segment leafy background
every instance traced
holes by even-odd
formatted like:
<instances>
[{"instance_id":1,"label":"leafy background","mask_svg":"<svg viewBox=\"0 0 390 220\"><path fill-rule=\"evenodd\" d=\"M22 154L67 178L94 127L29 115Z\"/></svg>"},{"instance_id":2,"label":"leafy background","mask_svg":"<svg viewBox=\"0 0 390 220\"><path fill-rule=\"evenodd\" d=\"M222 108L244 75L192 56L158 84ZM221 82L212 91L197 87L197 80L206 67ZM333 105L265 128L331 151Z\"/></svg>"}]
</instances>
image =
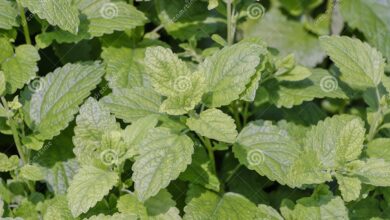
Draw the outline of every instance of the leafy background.
<instances>
[{"instance_id":1,"label":"leafy background","mask_svg":"<svg viewBox=\"0 0 390 220\"><path fill-rule=\"evenodd\" d=\"M152 0L148 1L116 0L0 0L0 211L1 219L268 219L390 219L390 130L389 105L390 82L387 75L390 71L390 0L384 0L207 0Z\"/></svg>"}]
</instances>

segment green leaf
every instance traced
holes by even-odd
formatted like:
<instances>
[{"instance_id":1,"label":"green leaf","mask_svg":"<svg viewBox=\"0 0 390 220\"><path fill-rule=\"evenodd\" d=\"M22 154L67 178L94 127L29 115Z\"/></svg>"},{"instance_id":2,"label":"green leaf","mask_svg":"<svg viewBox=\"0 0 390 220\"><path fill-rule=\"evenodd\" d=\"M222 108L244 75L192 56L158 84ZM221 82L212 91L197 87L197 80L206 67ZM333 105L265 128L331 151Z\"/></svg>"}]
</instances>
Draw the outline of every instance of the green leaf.
<instances>
[{"instance_id":1,"label":"green leaf","mask_svg":"<svg viewBox=\"0 0 390 220\"><path fill-rule=\"evenodd\" d=\"M374 140L368 143L367 149L367 153L370 158L381 158L389 162L390 162L390 148L387 146L390 146L390 139L388 138L377 138L379 139L374 139Z\"/></svg>"},{"instance_id":2,"label":"green leaf","mask_svg":"<svg viewBox=\"0 0 390 220\"><path fill-rule=\"evenodd\" d=\"M143 203L139 201L137 197L133 194L127 194L120 197L117 203L117 208L119 212L129 214L133 214L137 215L138 218L143 219L147 219L148 217L147 209L146 208Z\"/></svg>"},{"instance_id":3,"label":"green leaf","mask_svg":"<svg viewBox=\"0 0 390 220\"><path fill-rule=\"evenodd\" d=\"M136 220L138 219L136 215L132 214L131 214L116 213L111 216L112 215L107 215L101 214L93 216L87 219L88 220L114 220L112 219L119 220Z\"/></svg>"},{"instance_id":4,"label":"green leaf","mask_svg":"<svg viewBox=\"0 0 390 220\"><path fill-rule=\"evenodd\" d=\"M361 181L363 183L372 185L377 186L390 186L390 163L382 159L370 158L364 161L354 161L348 164L348 166L352 175L358 177Z\"/></svg>"},{"instance_id":5,"label":"green leaf","mask_svg":"<svg viewBox=\"0 0 390 220\"><path fill-rule=\"evenodd\" d=\"M360 118L349 115L338 115L328 118L323 121L321 121L308 132L304 141L306 150L316 152L322 164L325 168L335 169L342 166L347 162L357 159L360 155L362 151L365 133L364 123Z\"/></svg>"},{"instance_id":6,"label":"green leaf","mask_svg":"<svg viewBox=\"0 0 390 220\"><path fill-rule=\"evenodd\" d=\"M27 164L20 169L20 171L19 175L23 178L29 180L36 181L43 180L45 176L44 169L41 167L40 166Z\"/></svg>"},{"instance_id":7,"label":"green leaf","mask_svg":"<svg viewBox=\"0 0 390 220\"><path fill-rule=\"evenodd\" d=\"M184 135L178 135L171 133L168 129L162 128L154 128L149 130L148 134L142 142L139 149L140 155L136 160L132 168L134 172L132 178L135 183L135 190L138 197L141 201L143 201L157 194L160 190L168 185L170 181L176 179L179 175L182 172L186 169L187 165L191 163L191 157L193 153L193 143L191 139Z\"/></svg>"},{"instance_id":8,"label":"green leaf","mask_svg":"<svg viewBox=\"0 0 390 220\"><path fill-rule=\"evenodd\" d=\"M174 206L176 206L176 202L171 198L172 196L167 190L163 189L155 196L150 198L144 203L147 208L148 215L150 220L181 220L181 218L179 214L181 212Z\"/></svg>"},{"instance_id":9,"label":"green leaf","mask_svg":"<svg viewBox=\"0 0 390 220\"><path fill-rule=\"evenodd\" d=\"M195 149L192 158L192 162L185 171L180 175L180 179L187 181L192 183L201 185L206 188L218 192L220 187L220 182L215 172L213 171L212 162L209 157L203 146L195 145Z\"/></svg>"},{"instance_id":10,"label":"green leaf","mask_svg":"<svg viewBox=\"0 0 390 220\"><path fill-rule=\"evenodd\" d=\"M32 79L36 76L36 72L38 71L37 63L40 59L38 52L33 46L29 45L21 45L16 48L14 56L10 57L2 63L2 69L4 73L6 80L7 93L10 94L14 93L16 90L21 88Z\"/></svg>"},{"instance_id":11,"label":"green leaf","mask_svg":"<svg viewBox=\"0 0 390 220\"><path fill-rule=\"evenodd\" d=\"M260 37L271 47L278 49L281 56L286 56L292 53L295 55L297 61L301 64L308 67L314 67L324 59L325 55L321 50L318 39L307 32L302 24L293 20L288 20L278 9L272 9L261 19L251 19L244 23L241 28L243 29L244 37Z\"/></svg>"},{"instance_id":12,"label":"green leaf","mask_svg":"<svg viewBox=\"0 0 390 220\"><path fill-rule=\"evenodd\" d=\"M320 38L321 46L340 70L341 72L341 79L353 88L360 89L366 89L370 87L376 87L381 82L381 78L384 72L384 60L381 53L366 43L361 42L360 40L347 37L333 36L324 36Z\"/></svg>"},{"instance_id":13,"label":"green leaf","mask_svg":"<svg viewBox=\"0 0 390 220\"><path fill-rule=\"evenodd\" d=\"M75 159L71 159L67 161L60 161L56 163L51 167L46 170L45 175L46 173L45 180L47 182L48 188L52 191L57 195L63 194L62 195L66 194L67 189L69 186L69 181L73 179L74 176L77 172L79 168L79 164Z\"/></svg>"},{"instance_id":14,"label":"green leaf","mask_svg":"<svg viewBox=\"0 0 390 220\"><path fill-rule=\"evenodd\" d=\"M314 9L314 8L322 3L322 0L280 0L282 6L289 11L292 15L297 16L299 15L305 11L309 11L310 9Z\"/></svg>"},{"instance_id":15,"label":"green leaf","mask_svg":"<svg viewBox=\"0 0 390 220\"><path fill-rule=\"evenodd\" d=\"M348 211L344 204L343 200L340 197L332 195L327 186L320 185L322 186L317 187L312 196L304 198L297 200L297 203L293 209L288 217L282 210L283 215L287 220L300 219L329 219L348 220ZM285 209L284 207L281 209Z\"/></svg>"},{"instance_id":16,"label":"green leaf","mask_svg":"<svg viewBox=\"0 0 390 220\"><path fill-rule=\"evenodd\" d=\"M219 3L218 0L209 0L208 10L211 10L217 7L218 7Z\"/></svg>"},{"instance_id":17,"label":"green leaf","mask_svg":"<svg viewBox=\"0 0 390 220\"><path fill-rule=\"evenodd\" d=\"M343 198L344 201L349 202L358 199L360 195L361 187L362 189L361 182L358 178L354 177L349 177L338 174L336 174L336 178L339 185L339 189Z\"/></svg>"},{"instance_id":18,"label":"green leaf","mask_svg":"<svg viewBox=\"0 0 390 220\"><path fill-rule=\"evenodd\" d=\"M71 212L68 207L68 203L66 197L67 196L61 195L62 196L57 196L52 199L44 201L46 206L43 212L43 220L61 219L62 220L72 220L74 219Z\"/></svg>"},{"instance_id":19,"label":"green leaf","mask_svg":"<svg viewBox=\"0 0 390 220\"><path fill-rule=\"evenodd\" d=\"M366 0L344 0L340 2L340 6L341 12L344 18L347 22L349 26L360 30L365 36L369 43L380 50L387 59L390 59L390 17L388 12L390 9L390 5L388 1Z\"/></svg>"},{"instance_id":20,"label":"green leaf","mask_svg":"<svg viewBox=\"0 0 390 220\"><path fill-rule=\"evenodd\" d=\"M234 100L238 99L241 94L246 90L246 85L250 83L252 77L256 72L256 68L260 62L260 56L263 52L263 47L256 43L242 42L235 45L227 47L219 51L212 56L207 58L198 69L204 76L206 80L206 91L203 100L208 106L212 108L230 104Z\"/></svg>"},{"instance_id":21,"label":"green leaf","mask_svg":"<svg viewBox=\"0 0 390 220\"><path fill-rule=\"evenodd\" d=\"M53 72L40 79L40 86L36 88L31 98L31 102L27 114L31 118L32 124L30 125L37 134L37 137L42 140L49 139L59 134L62 129L66 128L69 122L74 119L74 115L79 110L79 106L100 81L104 71L101 65L97 62L90 64L68 64L61 68L58 68Z\"/></svg>"},{"instance_id":22,"label":"green leaf","mask_svg":"<svg viewBox=\"0 0 390 220\"><path fill-rule=\"evenodd\" d=\"M121 119L128 123L133 122L137 120L146 116L153 115L160 115L159 110L161 103L161 96L155 92L150 88L137 87L130 89L115 89L112 94L106 96L101 100L116 117Z\"/></svg>"},{"instance_id":23,"label":"green leaf","mask_svg":"<svg viewBox=\"0 0 390 220\"><path fill-rule=\"evenodd\" d=\"M184 209L185 214L183 220L202 219L213 219L217 220L230 219L255 219L257 209L255 205L247 199L239 194L229 192L222 195L209 191L199 187L194 188L189 190L188 194L193 194Z\"/></svg>"},{"instance_id":24,"label":"green leaf","mask_svg":"<svg viewBox=\"0 0 390 220\"><path fill-rule=\"evenodd\" d=\"M160 46L147 48L145 55L145 63L147 63L147 73L155 90L161 95L168 97L162 104L160 108L160 112L165 112L172 115L178 115L186 113L194 108L201 100L204 90L204 78L197 72L193 73L184 61L180 60L171 50Z\"/></svg>"},{"instance_id":25,"label":"green leaf","mask_svg":"<svg viewBox=\"0 0 390 220\"><path fill-rule=\"evenodd\" d=\"M5 37L0 37L0 47L3 49L0 52L0 64L1 64L7 59L13 56L14 52L13 46L12 45L9 39Z\"/></svg>"},{"instance_id":26,"label":"green leaf","mask_svg":"<svg viewBox=\"0 0 390 220\"><path fill-rule=\"evenodd\" d=\"M302 66L296 66L291 70L282 75L278 76L277 77L278 80L287 81L298 81L303 80L309 77L312 73L310 70Z\"/></svg>"},{"instance_id":27,"label":"green leaf","mask_svg":"<svg viewBox=\"0 0 390 220\"><path fill-rule=\"evenodd\" d=\"M3 94L6 90L6 81L5 77L4 72L0 71L0 95L2 96Z\"/></svg>"},{"instance_id":28,"label":"green leaf","mask_svg":"<svg viewBox=\"0 0 390 220\"><path fill-rule=\"evenodd\" d=\"M109 82L110 87L113 89L126 88L130 89L136 87L142 87L144 84L144 75L145 71L142 62L144 58L145 49L141 49L137 48L136 49L126 48L122 47L122 48L109 47L107 48L103 48L103 51L101 55L106 65L106 78Z\"/></svg>"},{"instance_id":29,"label":"green leaf","mask_svg":"<svg viewBox=\"0 0 390 220\"><path fill-rule=\"evenodd\" d=\"M92 98L90 98L80 107L80 113L76 119L76 126L74 130L73 142L75 146L74 151L78 160L82 164L89 164L93 158L91 158L92 154L96 149L100 147L102 143L103 135L108 131L116 131L120 129L119 125L116 121L115 117L111 115L107 108L99 102Z\"/></svg>"},{"instance_id":30,"label":"green leaf","mask_svg":"<svg viewBox=\"0 0 390 220\"><path fill-rule=\"evenodd\" d=\"M108 194L110 190L117 182L119 178L116 172L102 170L91 166L85 166L87 167L82 167L71 182L67 194L68 204L73 216L76 217L83 213L87 212L90 208L94 206L98 201L102 200L104 196Z\"/></svg>"},{"instance_id":31,"label":"green leaf","mask_svg":"<svg viewBox=\"0 0 390 220\"><path fill-rule=\"evenodd\" d=\"M273 208L270 206L265 205L261 204L257 207L256 219L261 220L283 220L283 219L279 213Z\"/></svg>"},{"instance_id":32,"label":"green leaf","mask_svg":"<svg viewBox=\"0 0 390 220\"><path fill-rule=\"evenodd\" d=\"M15 26L18 26L17 18L18 14L18 12L11 1L5 0L0 0L0 29L12 29L14 25Z\"/></svg>"},{"instance_id":33,"label":"green leaf","mask_svg":"<svg viewBox=\"0 0 390 220\"><path fill-rule=\"evenodd\" d=\"M339 85L339 80L330 74L327 70L321 69L312 69L312 75L306 79L300 81L292 82L285 81L279 82L277 80L273 80L265 84L270 97L271 102L274 103L278 108L282 107L291 108L294 106L299 105L306 101L310 101L316 98L326 98L324 97L347 99L348 97Z\"/></svg>"},{"instance_id":34,"label":"green leaf","mask_svg":"<svg viewBox=\"0 0 390 220\"><path fill-rule=\"evenodd\" d=\"M202 136L224 142L229 143L234 143L236 138L237 134L236 126L233 118L228 115L217 109L209 109L200 113L200 115L196 117L190 117L186 123L189 128L197 133Z\"/></svg>"},{"instance_id":35,"label":"green leaf","mask_svg":"<svg viewBox=\"0 0 390 220\"><path fill-rule=\"evenodd\" d=\"M18 156L14 155L13 155L10 157L9 158L6 154L0 153L0 172L6 172L11 171L17 168L19 164L19 160Z\"/></svg>"},{"instance_id":36,"label":"green leaf","mask_svg":"<svg viewBox=\"0 0 390 220\"><path fill-rule=\"evenodd\" d=\"M46 19L49 24L56 26L66 31L68 31L74 34L77 34L80 21L79 18L79 13L76 6L71 3L73 2L66 0L21 0L20 2L22 6L26 7L33 13L38 15L42 19Z\"/></svg>"}]
</instances>

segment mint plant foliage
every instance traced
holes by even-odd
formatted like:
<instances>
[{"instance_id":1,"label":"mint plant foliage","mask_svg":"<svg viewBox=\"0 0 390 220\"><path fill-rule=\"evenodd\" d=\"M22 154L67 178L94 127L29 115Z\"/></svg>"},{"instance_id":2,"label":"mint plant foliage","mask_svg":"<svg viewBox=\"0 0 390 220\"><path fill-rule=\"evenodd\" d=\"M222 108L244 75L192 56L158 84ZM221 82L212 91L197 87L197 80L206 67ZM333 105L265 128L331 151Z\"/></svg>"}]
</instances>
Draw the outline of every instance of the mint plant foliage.
<instances>
[{"instance_id":1,"label":"mint plant foliage","mask_svg":"<svg viewBox=\"0 0 390 220\"><path fill-rule=\"evenodd\" d=\"M349 220L385 220L390 218L390 0L273 0L269 1L241 0L136 1L130 0L0 0L0 219L53 220L129 220L133 219L148 220Z\"/></svg>"}]
</instances>

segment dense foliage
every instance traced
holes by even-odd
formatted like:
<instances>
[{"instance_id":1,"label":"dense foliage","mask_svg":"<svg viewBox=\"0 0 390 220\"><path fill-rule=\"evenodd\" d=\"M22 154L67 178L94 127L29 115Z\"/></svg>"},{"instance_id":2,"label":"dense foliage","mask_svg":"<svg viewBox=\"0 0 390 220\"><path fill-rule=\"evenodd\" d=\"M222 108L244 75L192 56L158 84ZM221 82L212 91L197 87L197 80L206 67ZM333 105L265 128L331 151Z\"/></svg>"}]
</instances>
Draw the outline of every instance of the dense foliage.
<instances>
[{"instance_id":1,"label":"dense foliage","mask_svg":"<svg viewBox=\"0 0 390 220\"><path fill-rule=\"evenodd\" d=\"M0 0L0 219L54 220L71 219L130 219L241 220L390 219L390 77L390 21L390 0L148 0Z\"/></svg>"}]
</instances>

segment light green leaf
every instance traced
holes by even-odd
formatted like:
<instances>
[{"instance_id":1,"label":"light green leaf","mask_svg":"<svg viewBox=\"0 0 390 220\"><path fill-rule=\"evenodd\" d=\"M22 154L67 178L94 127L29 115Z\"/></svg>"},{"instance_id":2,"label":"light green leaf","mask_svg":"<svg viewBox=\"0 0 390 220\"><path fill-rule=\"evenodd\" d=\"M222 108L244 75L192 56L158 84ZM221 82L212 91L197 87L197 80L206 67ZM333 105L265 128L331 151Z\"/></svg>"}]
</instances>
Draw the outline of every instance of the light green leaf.
<instances>
[{"instance_id":1,"label":"light green leaf","mask_svg":"<svg viewBox=\"0 0 390 220\"><path fill-rule=\"evenodd\" d=\"M336 174L336 178L339 185L339 189L343 198L344 201L349 202L358 199L360 195L361 187L362 189L361 182L358 178L354 177L349 177L338 174Z\"/></svg>"},{"instance_id":2,"label":"light green leaf","mask_svg":"<svg viewBox=\"0 0 390 220\"><path fill-rule=\"evenodd\" d=\"M100 147L102 143L102 139L105 133L109 131L116 131L120 129L119 123L116 123L115 117L111 115L107 108L99 102L92 98L90 98L80 107L80 113L76 119L76 126L74 130L75 134L73 137L73 142L75 146L74 150L73 150L78 160L82 164L88 164L94 159L90 157L93 156L93 152Z\"/></svg>"},{"instance_id":3,"label":"light green leaf","mask_svg":"<svg viewBox=\"0 0 390 220\"><path fill-rule=\"evenodd\" d=\"M297 16L304 12L305 11L309 11L310 9L314 9L314 8L322 3L322 0L280 0L281 5L291 13L292 15Z\"/></svg>"},{"instance_id":4,"label":"light green leaf","mask_svg":"<svg viewBox=\"0 0 390 220\"><path fill-rule=\"evenodd\" d=\"M32 79L34 78L38 70L37 63L40 59L38 52L33 46L29 45L21 45L16 48L14 56L10 57L2 63L2 69L4 73L6 80L7 93L10 94L14 93L16 90L21 88Z\"/></svg>"},{"instance_id":5,"label":"light green leaf","mask_svg":"<svg viewBox=\"0 0 390 220\"><path fill-rule=\"evenodd\" d=\"M297 204L292 208L294 209L289 211L289 216L282 212L286 220L305 219L327 219L348 220L348 211L344 204L343 200L340 197L332 195L327 186L320 185L322 186L317 187L312 196L304 198L297 200Z\"/></svg>"},{"instance_id":6,"label":"light green leaf","mask_svg":"<svg viewBox=\"0 0 390 220\"><path fill-rule=\"evenodd\" d=\"M33 13L38 15L41 19L45 19L52 25L57 26L66 31L68 31L74 34L77 34L80 21L79 18L79 13L76 6L72 4L72 1L66 0L21 0L20 2L22 6L26 7Z\"/></svg>"},{"instance_id":7,"label":"light green leaf","mask_svg":"<svg viewBox=\"0 0 390 220\"><path fill-rule=\"evenodd\" d=\"M344 18L347 22L350 27L356 28L363 32L369 43L380 50L383 54L389 61L390 57L390 17L389 13L390 7L390 2L387 0L382 1L374 0L344 0L340 2L340 6L341 12Z\"/></svg>"},{"instance_id":8,"label":"light green leaf","mask_svg":"<svg viewBox=\"0 0 390 220\"><path fill-rule=\"evenodd\" d=\"M181 220L181 218L179 214L180 213L179 209L176 208L176 203L172 198L172 196L167 190L163 189L156 196L152 197L145 201L145 206L147 209L148 214L150 220Z\"/></svg>"},{"instance_id":9,"label":"light green leaf","mask_svg":"<svg viewBox=\"0 0 390 220\"><path fill-rule=\"evenodd\" d=\"M160 190L168 185L170 181L176 179L179 175L182 172L186 169L187 165L191 163L191 158L193 151L193 143L191 139L184 135L177 135L170 132L170 130L162 128L154 128L149 130L148 134L142 142L139 149L140 155L136 160L132 168L134 172L132 178L135 183L135 190L138 197L141 201L143 201L157 194Z\"/></svg>"},{"instance_id":10,"label":"light green leaf","mask_svg":"<svg viewBox=\"0 0 390 220\"><path fill-rule=\"evenodd\" d=\"M382 159L370 158L364 161L354 161L348 164L351 174L352 174L360 179L362 183L368 184L376 186L386 186L384 187L390 186L390 162L387 162Z\"/></svg>"},{"instance_id":11,"label":"light green leaf","mask_svg":"<svg viewBox=\"0 0 390 220\"><path fill-rule=\"evenodd\" d=\"M0 52L0 64L4 62L6 59L10 58L14 54L14 50L12 45L9 39L5 37L0 37L0 48L2 48L2 50Z\"/></svg>"},{"instance_id":12,"label":"light green leaf","mask_svg":"<svg viewBox=\"0 0 390 220\"><path fill-rule=\"evenodd\" d=\"M64 161L60 161L54 164L55 165L51 167L47 169L46 168L45 177L45 181L47 182L48 188L52 191L57 195L65 195L67 190L69 186L69 181L73 179L73 177L77 172L79 168L79 166L78 162L74 159L69 159L71 160Z\"/></svg>"},{"instance_id":13,"label":"light green leaf","mask_svg":"<svg viewBox=\"0 0 390 220\"><path fill-rule=\"evenodd\" d=\"M44 168L36 165L34 165L27 164L21 168L20 171L19 175L23 178L29 180L36 181L43 180L45 176L45 173Z\"/></svg>"},{"instance_id":14,"label":"light green leaf","mask_svg":"<svg viewBox=\"0 0 390 220\"><path fill-rule=\"evenodd\" d=\"M296 66L291 70L282 75L278 76L277 77L278 80L287 81L300 81L305 79L312 75L312 72L308 69L302 66Z\"/></svg>"},{"instance_id":15,"label":"light green leaf","mask_svg":"<svg viewBox=\"0 0 390 220\"><path fill-rule=\"evenodd\" d=\"M390 162L390 139L388 138L377 138L379 139L374 139L374 140L368 143L367 149L367 153L370 158L381 158L389 162Z\"/></svg>"},{"instance_id":16,"label":"light green leaf","mask_svg":"<svg viewBox=\"0 0 390 220\"><path fill-rule=\"evenodd\" d=\"M117 182L119 178L117 173L111 171L107 171L103 170L90 166L85 166L87 167L82 167L71 182L69 187L67 196L68 204L73 216L76 217L83 213L87 212L90 208L94 206L98 201L102 200L104 196L108 194L110 190Z\"/></svg>"},{"instance_id":17,"label":"light green leaf","mask_svg":"<svg viewBox=\"0 0 390 220\"><path fill-rule=\"evenodd\" d=\"M364 123L360 118L349 115L338 115L331 118L328 118L323 121L321 121L306 134L305 145L305 150L316 152L322 164L325 168L335 169L343 165L347 162L357 159L360 155L363 147L365 132Z\"/></svg>"},{"instance_id":18,"label":"light green leaf","mask_svg":"<svg viewBox=\"0 0 390 220\"><path fill-rule=\"evenodd\" d=\"M288 132L287 130L278 127L267 121L257 121L252 123L251 123L242 130L238 136L236 143L233 148L234 155L239 159L240 163L257 172L261 175L266 175L270 180L275 180L282 184L286 184L293 187L297 185L293 180L288 178L292 166L296 160L298 160L302 148Z\"/></svg>"},{"instance_id":19,"label":"light green leaf","mask_svg":"<svg viewBox=\"0 0 390 220\"><path fill-rule=\"evenodd\" d=\"M16 19L18 15L18 12L11 1L5 0L0 0L0 29L12 29L13 26L18 26L18 23Z\"/></svg>"},{"instance_id":20,"label":"light green leaf","mask_svg":"<svg viewBox=\"0 0 390 220\"><path fill-rule=\"evenodd\" d=\"M66 220L72 220L74 219L71 212L68 207L68 203L65 195L60 195L62 196L57 196L52 199L44 201L46 206L43 212L43 220L51 220L55 219Z\"/></svg>"},{"instance_id":21,"label":"light green leaf","mask_svg":"<svg viewBox=\"0 0 390 220\"><path fill-rule=\"evenodd\" d=\"M219 3L218 0L209 0L208 10L211 10L217 7L218 7Z\"/></svg>"},{"instance_id":22,"label":"light green leaf","mask_svg":"<svg viewBox=\"0 0 390 220\"><path fill-rule=\"evenodd\" d=\"M4 72L0 71L0 95L1 97L6 90L6 81L5 77Z\"/></svg>"},{"instance_id":23,"label":"light green leaf","mask_svg":"<svg viewBox=\"0 0 390 220\"><path fill-rule=\"evenodd\" d=\"M130 89L136 87L142 87L144 84L144 67L142 63L143 59L144 59L145 49L140 49L138 48L134 49L122 47L121 48L110 47L106 48L103 48L103 51L101 55L106 65L106 78L109 82L111 89L126 88Z\"/></svg>"},{"instance_id":24,"label":"light green leaf","mask_svg":"<svg viewBox=\"0 0 390 220\"><path fill-rule=\"evenodd\" d=\"M324 97L347 99L348 97L344 91L340 88L338 79L332 76L327 70L321 69L312 69L312 75L306 79L300 81L292 82L285 81L279 82L276 80L271 81L265 85L269 94L272 103L273 103L278 107L284 107L291 108L294 106L299 105L306 101L310 101L316 98L326 98Z\"/></svg>"},{"instance_id":25,"label":"light green leaf","mask_svg":"<svg viewBox=\"0 0 390 220\"><path fill-rule=\"evenodd\" d=\"M184 61L180 60L171 50L160 46L156 47L150 47L146 50L144 63L147 63L147 73L155 90L161 95L168 97L162 104L160 108L160 111L169 113L167 114L178 115L183 114L194 108L201 100L204 90L204 79L200 73L193 73Z\"/></svg>"},{"instance_id":26,"label":"light green leaf","mask_svg":"<svg viewBox=\"0 0 390 220\"><path fill-rule=\"evenodd\" d=\"M234 219L255 219L257 208L254 204L244 197L239 194L233 193L230 192L222 195L197 187L189 190L188 194L193 194L194 197L190 199L184 209L185 214L183 219L186 220L211 219L215 220Z\"/></svg>"},{"instance_id":27,"label":"light green leaf","mask_svg":"<svg viewBox=\"0 0 390 220\"><path fill-rule=\"evenodd\" d=\"M261 204L257 207L256 219L259 220L283 220L283 219L279 213L273 208L270 206L265 205Z\"/></svg>"},{"instance_id":28,"label":"light green leaf","mask_svg":"<svg viewBox=\"0 0 390 220\"><path fill-rule=\"evenodd\" d=\"M100 215L95 215L87 219L88 220L138 220L137 216L133 214L127 214L119 213L115 213L115 214L111 216L110 215L98 214Z\"/></svg>"},{"instance_id":29,"label":"light green leaf","mask_svg":"<svg viewBox=\"0 0 390 220\"><path fill-rule=\"evenodd\" d=\"M14 155L13 155L10 157L9 158L6 154L0 153L0 172L6 172L11 171L17 168L19 164L19 160L18 156Z\"/></svg>"},{"instance_id":30,"label":"light green leaf","mask_svg":"<svg viewBox=\"0 0 390 220\"><path fill-rule=\"evenodd\" d=\"M59 134L62 129L66 128L69 122L74 119L74 114L79 110L79 106L100 81L104 71L101 65L97 62L90 64L68 64L61 68L58 68L53 72L40 79L40 87L36 89L31 98L30 106L27 113L30 117L32 121L31 126L36 133L37 131L37 137L42 140L49 139Z\"/></svg>"},{"instance_id":31,"label":"light green leaf","mask_svg":"<svg viewBox=\"0 0 390 220\"><path fill-rule=\"evenodd\" d=\"M340 78L350 86L357 89L365 89L369 87L376 87L381 82L381 78L384 72L384 60L381 53L366 43L361 42L360 40L347 37L333 36L324 36L320 38L321 46L340 70L341 74Z\"/></svg>"},{"instance_id":32,"label":"light green leaf","mask_svg":"<svg viewBox=\"0 0 390 220\"><path fill-rule=\"evenodd\" d=\"M161 103L161 96L155 92L150 88L137 87L130 89L115 89L112 94L106 96L101 100L116 117L121 119L128 123L133 122L139 119L149 115L160 115L159 110Z\"/></svg>"},{"instance_id":33,"label":"light green leaf","mask_svg":"<svg viewBox=\"0 0 390 220\"><path fill-rule=\"evenodd\" d=\"M252 78L249 84L247 84L247 88L245 90L240 96L240 100L243 100L248 102L252 102L255 100L256 94L257 91L259 87L259 83L261 79L262 75L262 69L258 70L257 70L254 76L252 76Z\"/></svg>"},{"instance_id":34,"label":"light green leaf","mask_svg":"<svg viewBox=\"0 0 390 220\"><path fill-rule=\"evenodd\" d=\"M313 67L324 59L325 55L321 50L318 39L307 32L302 24L296 21L289 20L277 9L272 9L261 19L251 19L244 23L242 27L244 33L244 37L261 37L269 46L279 50L281 56L286 56L292 53L295 55L297 61L304 66Z\"/></svg>"},{"instance_id":35,"label":"light green leaf","mask_svg":"<svg viewBox=\"0 0 390 220\"><path fill-rule=\"evenodd\" d=\"M220 188L220 182L216 174L213 170L212 163L208 155L203 146L199 145L195 145L195 149L192 158L192 162L185 171L180 175L180 179L196 184L198 184L208 189L218 192Z\"/></svg>"},{"instance_id":36,"label":"light green leaf","mask_svg":"<svg viewBox=\"0 0 390 220\"><path fill-rule=\"evenodd\" d=\"M233 118L228 115L217 109L209 109L200 113L198 117L190 117L186 123L189 128L202 136L203 136L220 141L228 143L234 143L236 138L237 134L236 126Z\"/></svg>"},{"instance_id":37,"label":"light green leaf","mask_svg":"<svg viewBox=\"0 0 390 220\"><path fill-rule=\"evenodd\" d=\"M148 217L147 209L146 208L143 203L139 201L137 197L133 194L127 194L120 197L117 203L117 208L119 212L129 214L133 214L137 215L138 218L143 219L147 219Z\"/></svg>"},{"instance_id":38,"label":"light green leaf","mask_svg":"<svg viewBox=\"0 0 390 220\"><path fill-rule=\"evenodd\" d=\"M229 104L233 101L239 98L239 97L246 89L246 85L250 83L252 77L256 72L256 68L260 62L260 56L263 52L263 47L256 43L242 42L235 45L224 48L205 60L198 69L203 74L206 81L206 91L203 100L209 107L218 107Z\"/></svg>"}]
</instances>

